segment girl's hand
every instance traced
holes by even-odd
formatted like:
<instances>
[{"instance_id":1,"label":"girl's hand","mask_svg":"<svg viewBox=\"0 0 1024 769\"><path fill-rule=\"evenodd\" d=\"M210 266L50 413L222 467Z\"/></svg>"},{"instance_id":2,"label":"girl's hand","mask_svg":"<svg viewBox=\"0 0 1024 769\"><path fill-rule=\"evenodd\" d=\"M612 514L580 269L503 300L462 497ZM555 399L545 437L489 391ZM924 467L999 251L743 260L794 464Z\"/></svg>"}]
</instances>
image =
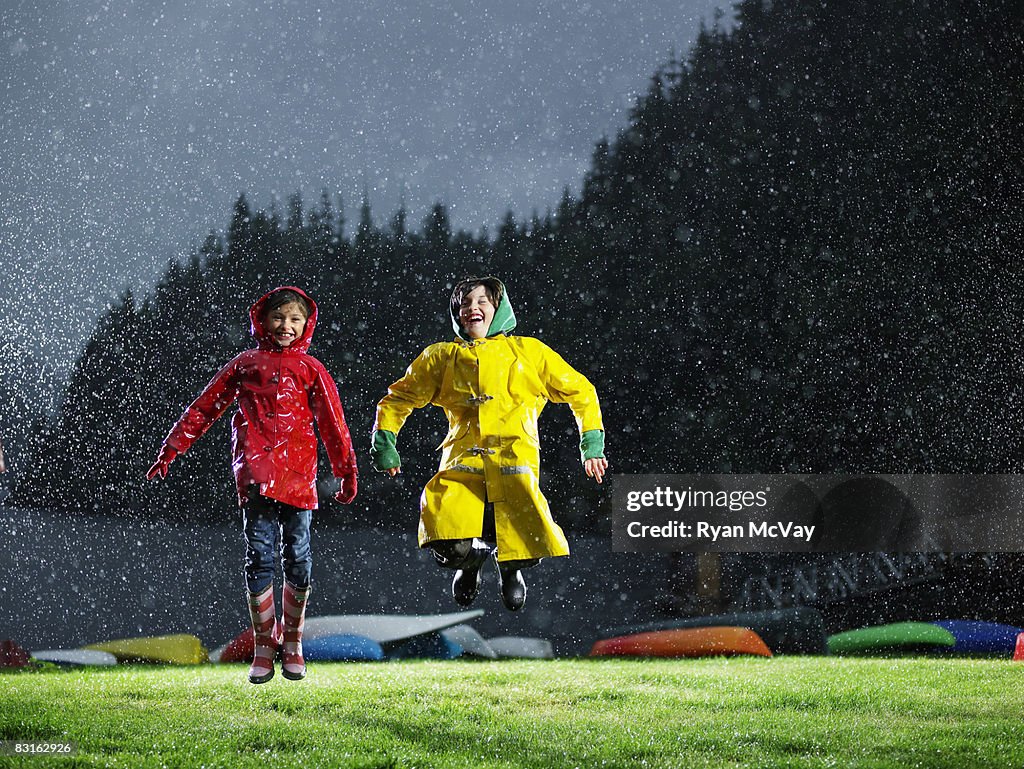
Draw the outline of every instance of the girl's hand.
<instances>
[{"instance_id":1,"label":"girl's hand","mask_svg":"<svg viewBox=\"0 0 1024 769\"><path fill-rule=\"evenodd\" d=\"M603 477L607 470L608 464L607 460L603 458L586 459L584 465L585 471L588 477L593 477L600 485L603 481Z\"/></svg>"},{"instance_id":2,"label":"girl's hand","mask_svg":"<svg viewBox=\"0 0 1024 769\"><path fill-rule=\"evenodd\" d=\"M401 472L401 467L395 467L393 468L384 469L384 473L391 477L395 476Z\"/></svg>"},{"instance_id":3,"label":"girl's hand","mask_svg":"<svg viewBox=\"0 0 1024 769\"><path fill-rule=\"evenodd\" d=\"M173 448L165 444L161 448L156 461L148 470L146 476L147 480L151 480L156 477L163 479L167 476L169 466L173 460L177 457L178 452Z\"/></svg>"},{"instance_id":4,"label":"girl's hand","mask_svg":"<svg viewBox=\"0 0 1024 769\"><path fill-rule=\"evenodd\" d=\"M339 487L334 495L334 499L342 504L351 504L354 500L356 496L358 487L356 474L354 472L348 475L338 478L339 482Z\"/></svg>"}]
</instances>

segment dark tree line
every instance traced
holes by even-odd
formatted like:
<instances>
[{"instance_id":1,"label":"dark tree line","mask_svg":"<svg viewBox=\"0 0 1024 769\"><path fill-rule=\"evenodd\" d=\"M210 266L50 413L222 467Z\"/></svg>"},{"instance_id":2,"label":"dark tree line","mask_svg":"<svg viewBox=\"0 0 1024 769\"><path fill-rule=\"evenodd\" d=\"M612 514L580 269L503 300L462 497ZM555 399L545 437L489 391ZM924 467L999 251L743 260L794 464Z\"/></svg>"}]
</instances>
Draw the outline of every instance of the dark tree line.
<instances>
[{"instance_id":1,"label":"dark tree line","mask_svg":"<svg viewBox=\"0 0 1024 769\"><path fill-rule=\"evenodd\" d=\"M322 319L312 349L337 378L358 448L366 448L375 402L424 345L451 337L445 303L453 280L466 274L498 274L508 283L523 334L541 337L595 382L603 398L610 460L618 472L1016 472L1021 451L1022 191L1022 12L1013 2L740 2L735 25L704 28L687 59L659 69L618 136L599 142L578 199L567 192L555 211L523 220L509 213L492 234L455 232L440 204L413 230L403 209L381 226L365 203L352 230L330 194L310 206L295 195L283 211L257 211L240 196L225 236L211 234L187 264L172 263L151 296L127 296L102 319L75 370L61 410L35 437L30 470L18 489L22 503L209 514L209 509L233 509L225 420L174 467L166 485L146 484L141 477L170 425L220 365L249 344L246 308L263 291L285 282L305 287L320 303ZM406 527L415 519L417 489L433 471L441 417L415 415L400 438L407 474L396 484L373 476L363 453L363 495L349 519ZM602 524L606 503L582 480L572 418L554 406L543 418L545 483L560 521L580 530Z\"/></svg>"}]
</instances>

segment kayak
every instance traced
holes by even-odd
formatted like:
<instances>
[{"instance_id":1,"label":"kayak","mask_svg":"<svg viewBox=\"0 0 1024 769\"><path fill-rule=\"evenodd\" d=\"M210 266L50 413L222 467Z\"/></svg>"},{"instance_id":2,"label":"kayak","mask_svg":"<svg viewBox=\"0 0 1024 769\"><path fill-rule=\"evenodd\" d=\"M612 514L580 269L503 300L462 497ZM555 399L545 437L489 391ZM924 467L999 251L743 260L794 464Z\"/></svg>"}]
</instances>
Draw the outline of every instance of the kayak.
<instances>
[{"instance_id":1,"label":"kayak","mask_svg":"<svg viewBox=\"0 0 1024 769\"><path fill-rule=\"evenodd\" d=\"M121 663L179 664L183 665L200 664L208 661L208 654L198 637L186 634L175 634L162 636L121 639L86 645L84 649L101 651L110 653Z\"/></svg>"},{"instance_id":2,"label":"kayak","mask_svg":"<svg viewBox=\"0 0 1024 769\"><path fill-rule=\"evenodd\" d=\"M70 650L44 650L31 652L31 657L36 660L49 662L64 666L111 666L117 664L117 658L111 653L104 651L81 649L72 649Z\"/></svg>"},{"instance_id":3,"label":"kayak","mask_svg":"<svg viewBox=\"0 0 1024 769\"><path fill-rule=\"evenodd\" d=\"M856 629L835 634L828 638L829 653L835 655L865 655L890 653L950 650L955 646L956 640L950 631L929 622L902 622Z\"/></svg>"},{"instance_id":4,"label":"kayak","mask_svg":"<svg viewBox=\"0 0 1024 769\"><path fill-rule=\"evenodd\" d=\"M304 650L311 640L332 636L357 636L369 639L383 646L396 645L406 640L459 625L483 615L482 609L473 611L436 615L333 615L307 618L304 625ZM254 653L253 630L249 627L210 654L210 659L215 662L251 662Z\"/></svg>"},{"instance_id":5,"label":"kayak","mask_svg":"<svg viewBox=\"0 0 1024 769\"><path fill-rule=\"evenodd\" d=\"M1014 653L1017 639L1024 629L1009 625L981 621L959 620L942 620L931 623L949 631L955 639L955 644L950 652L964 654L988 654L1012 657Z\"/></svg>"},{"instance_id":6,"label":"kayak","mask_svg":"<svg viewBox=\"0 0 1024 769\"><path fill-rule=\"evenodd\" d=\"M691 658L713 656L750 655L771 657L772 653L759 635L749 628L729 626L711 626L696 628L681 628L641 633L600 640L591 649L590 656L627 656Z\"/></svg>"},{"instance_id":7,"label":"kayak","mask_svg":"<svg viewBox=\"0 0 1024 769\"><path fill-rule=\"evenodd\" d=\"M384 659L384 653L380 644L373 640L362 636L338 634L303 641L303 654L306 661L379 661Z\"/></svg>"},{"instance_id":8,"label":"kayak","mask_svg":"<svg viewBox=\"0 0 1024 769\"><path fill-rule=\"evenodd\" d=\"M553 659L554 655L552 643L546 639L512 636L505 636L487 639L487 642L498 658Z\"/></svg>"},{"instance_id":9,"label":"kayak","mask_svg":"<svg viewBox=\"0 0 1024 769\"><path fill-rule=\"evenodd\" d=\"M716 626L745 627L757 633L774 654L823 654L827 652L824 622L821 613L813 607L796 607L790 608L671 619L647 623L621 626L605 629L602 634L609 638L647 632L675 629Z\"/></svg>"}]
</instances>

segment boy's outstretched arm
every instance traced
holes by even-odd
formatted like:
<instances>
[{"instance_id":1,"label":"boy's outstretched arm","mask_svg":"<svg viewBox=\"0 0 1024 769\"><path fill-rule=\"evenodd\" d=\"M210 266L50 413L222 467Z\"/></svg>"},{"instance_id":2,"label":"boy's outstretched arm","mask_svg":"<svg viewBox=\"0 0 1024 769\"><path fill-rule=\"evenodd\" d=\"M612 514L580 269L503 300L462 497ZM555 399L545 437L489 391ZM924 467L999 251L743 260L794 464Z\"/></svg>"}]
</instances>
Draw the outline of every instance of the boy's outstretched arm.
<instances>
[{"instance_id":1,"label":"boy's outstretched arm","mask_svg":"<svg viewBox=\"0 0 1024 769\"><path fill-rule=\"evenodd\" d=\"M311 402L315 419L329 458L334 476L340 480L341 486L334 496L336 500L343 504L349 504L354 500L357 493L357 484L358 469L351 438L336 385L333 379L319 361L315 361L317 376L311 396Z\"/></svg>"},{"instance_id":2,"label":"boy's outstretched arm","mask_svg":"<svg viewBox=\"0 0 1024 769\"><path fill-rule=\"evenodd\" d=\"M156 461L147 472L147 480L156 477L166 478L170 463L180 454L184 454L196 440L200 438L238 396L237 372L236 365L239 358L236 357L222 368L213 378L190 406L184 412L163 442Z\"/></svg>"},{"instance_id":3,"label":"boy's outstretched arm","mask_svg":"<svg viewBox=\"0 0 1024 769\"><path fill-rule=\"evenodd\" d=\"M413 410L424 407L435 398L441 382L441 377L446 360L442 353L443 345L433 345L422 352L409 366L404 376L389 387L388 393L377 405L375 422L371 438L370 458L374 469L393 477L401 472L401 459L396 446L398 433Z\"/></svg>"},{"instance_id":4,"label":"boy's outstretched arm","mask_svg":"<svg viewBox=\"0 0 1024 769\"><path fill-rule=\"evenodd\" d=\"M604 427L596 388L587 378L575 370L556 352L538 340L532 340L535 344L534 353L537 357L537 369L546 387L549 400L568 404L574 415L581 437L580 447L581 457L587 476L594 478L600 485L609 465L604 455Z\"/></svg>"}]
</instances>

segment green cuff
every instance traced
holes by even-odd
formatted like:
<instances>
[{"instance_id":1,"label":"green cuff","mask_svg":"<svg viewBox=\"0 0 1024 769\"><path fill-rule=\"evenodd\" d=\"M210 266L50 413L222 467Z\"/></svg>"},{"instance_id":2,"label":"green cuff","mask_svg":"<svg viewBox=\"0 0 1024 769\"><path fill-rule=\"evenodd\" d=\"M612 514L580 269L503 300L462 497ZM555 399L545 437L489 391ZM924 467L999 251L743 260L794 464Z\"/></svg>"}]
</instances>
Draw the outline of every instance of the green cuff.
<instances>
[{"instance_id":1,"label":"green cuff","mask_svg":"<svg viewBox=\"0 0 1024 769\"><path fill-rule=\"evenodd\" d=\"M390 469L400 467L401 463L400 457L396 447L396 434L389 431L381 430L374 430L372 436L370 454L371 463L374 469L380 472Z\"/></svg>"},{"instance_id":2,"label":"green cuff","mask_svg":"<svg viewBox=\"0 0 1024 769\"><path fill-rule=\"evenodd\" d=\"M590 430L584 432L581 437L580 448L582 460L584 462L590 459L604 458L604 430Z\"/></svg>"}]
</instances>

